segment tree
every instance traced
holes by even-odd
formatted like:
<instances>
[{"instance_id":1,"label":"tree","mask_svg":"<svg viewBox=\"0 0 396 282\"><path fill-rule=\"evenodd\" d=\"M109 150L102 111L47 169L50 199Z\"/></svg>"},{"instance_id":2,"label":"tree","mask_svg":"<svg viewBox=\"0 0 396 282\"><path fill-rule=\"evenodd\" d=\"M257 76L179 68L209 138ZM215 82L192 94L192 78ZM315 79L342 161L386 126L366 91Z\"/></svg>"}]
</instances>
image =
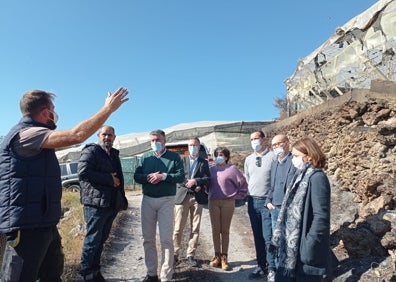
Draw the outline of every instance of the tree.
<instances>
[{"instance_id":1,"label":"tree","mask_svg":"<svg viewBox=\"0 0 396 282\"><path fill-rule=\"evenodd\" d=\"M288 116L287 105L287 100L286 96L282 97L276 97L274 100L274 105L279 111L279 118L282 119L287 117Z\"/></svg>"}]
</instances>

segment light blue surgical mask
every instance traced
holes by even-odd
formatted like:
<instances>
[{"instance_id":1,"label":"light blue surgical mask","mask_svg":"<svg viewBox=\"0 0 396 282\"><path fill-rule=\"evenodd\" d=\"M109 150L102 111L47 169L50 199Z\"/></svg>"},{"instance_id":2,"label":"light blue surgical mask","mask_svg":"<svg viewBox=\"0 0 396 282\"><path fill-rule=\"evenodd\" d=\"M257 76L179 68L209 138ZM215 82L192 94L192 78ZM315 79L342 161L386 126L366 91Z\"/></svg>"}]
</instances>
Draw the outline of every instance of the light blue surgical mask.
<instances>
[{"instance_id":1,"label":"light blue surgical mask","mask_svg":"<svg viewBox=\"0 0 396 282\"><path fill-rule=\"evenodd\" d=\"M198 146L194 145L190 146L192 145L190 145L188 146L190 155L191 155L193 156L198 154Z\"/></svg>"},{"instance_id":2,"label":"light blue surgical mask","mask_svg":"<svg viewBox=\"0 0 396 282\"><path fill-rule=\"evenodd\" d=\"M256 139L257 140L252 140L251 143L252 149L255 151L259 151L262 147L260 140Z\"/></svg>"},{"instance_id":3,"label":"light blue surgical mask","mask_svg":"<svg viewBox=\"0 0 396 282\"><path fill-rule=\"evenodd\" d=\"M223 156L217 156L215 159L216 164L221 164L225 162L225 160Z\"/></svg>"},{"instance_id":4,"label":"light blue surgical mask","mask_svg":"<svg viewBox=\"0 0 396 282\"><path fill-rule=\"evenodd\" d=\"M151 147L154 152L160 152L162 149L162 143L160 142L151 142Z\"/></svg>"}]
</instances>

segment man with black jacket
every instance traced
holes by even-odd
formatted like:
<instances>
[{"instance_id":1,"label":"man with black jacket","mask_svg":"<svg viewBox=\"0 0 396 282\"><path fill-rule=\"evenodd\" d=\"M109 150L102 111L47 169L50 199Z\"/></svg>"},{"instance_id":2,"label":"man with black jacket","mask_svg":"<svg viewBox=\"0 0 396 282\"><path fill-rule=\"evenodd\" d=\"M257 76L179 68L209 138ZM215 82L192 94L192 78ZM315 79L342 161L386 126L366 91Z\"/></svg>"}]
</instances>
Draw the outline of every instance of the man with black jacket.
<instances>
[{"instance_id":1,"label":"man with black jacket","mask_svg":"<svg viewBox=\"0 0 396 282\"><path fill-rule=\"evenodd\" d=\"M112 224L120 208L116 206L117 193L121 193L122 198L125 198L124 185L124 180L119 155L119 151L112 147L115 137L115 131L113 127L105 125L98 131L98 136L99 140L98 144L87 144L82 151L78 166L78 171L81 189L81 201L84 206L84 216L86 224L86 234L82 251L81 260L81 268L80 273L84 281L89 281L100 282L105 281L100 271L100 259L104 244L110 233Z\"/></svg>"},{"instance_id":2,"label":"man with black jacket","mask_svg":"<svg viewBox=\"0 0 396 282\"><path fill-rule=\"evenodd\" d=\"M189 215L190 214L191 233L190 233L187 251L187 263L194 267L199 266L194 256L198 245L198 241L203 205L208 203L207 191L206 190L209 182L210 176L209 166L207 161L199 156L200 146L200 141L198 137L194 137L189 140L188 145L190 155L183 159L185 175L187 180L184 184L178 184L177 187L175 199L175 224L173 236L174 244L174 263L177 264L181 247L181 243L184 229Z\"/></svg>"}]
</instances>

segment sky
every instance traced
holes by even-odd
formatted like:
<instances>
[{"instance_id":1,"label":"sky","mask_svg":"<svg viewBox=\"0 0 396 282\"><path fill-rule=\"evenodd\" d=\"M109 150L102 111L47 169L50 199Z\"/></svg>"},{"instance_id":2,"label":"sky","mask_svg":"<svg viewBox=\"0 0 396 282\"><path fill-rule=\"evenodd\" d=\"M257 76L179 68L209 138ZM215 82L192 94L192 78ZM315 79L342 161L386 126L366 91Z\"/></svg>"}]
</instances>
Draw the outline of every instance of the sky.
<instances>
[{"instance_id":1,"label":"sky","mask_svg":"<svg viewBox=\"0 0 396 282\"><path fill-rule=\"evenodd\" d=\"M117 135L150 131L156 129L163 129L182 123L202 121L267 121L279 117L279 111L274 105L274 99L286 97L285 80L293 74L299 60L307 56L328 39L336 29L374 4L375 0L304 0L296 1L236 0L69 0L65 1L43 0L3 0L0 4L0 93L2 110L0 121L0 135L4 135L20 119L19 100L25 92L32 89L39 89L55 93L55 110L59 116L58 129L69 129L92 115L103 106L108 91L113 92L121 85L129 90L129 101L110 117L106 123L115 127ZM95 135L86 141L97 141Z\"/></svg>"}]
</instances>

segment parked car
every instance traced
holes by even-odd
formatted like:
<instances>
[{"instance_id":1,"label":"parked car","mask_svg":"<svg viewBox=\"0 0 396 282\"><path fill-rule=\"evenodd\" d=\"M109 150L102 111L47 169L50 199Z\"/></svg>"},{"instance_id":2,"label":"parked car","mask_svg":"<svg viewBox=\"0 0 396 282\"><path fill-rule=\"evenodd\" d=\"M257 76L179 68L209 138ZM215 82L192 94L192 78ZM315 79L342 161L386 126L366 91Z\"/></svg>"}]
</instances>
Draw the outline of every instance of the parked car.
<instances>
[{"instance_id":1,"label":"parked car","mask_svg":"<svg viewBox=\"0 0 396 282\"><path fill-rule=\"evenodd\" d=\"M77 170L78 162L65 162L67 163L62 163L60 164L61 174L62 187L71 190L78 190L80 189L78 175Z\"/></svg>"}]
</instances>

